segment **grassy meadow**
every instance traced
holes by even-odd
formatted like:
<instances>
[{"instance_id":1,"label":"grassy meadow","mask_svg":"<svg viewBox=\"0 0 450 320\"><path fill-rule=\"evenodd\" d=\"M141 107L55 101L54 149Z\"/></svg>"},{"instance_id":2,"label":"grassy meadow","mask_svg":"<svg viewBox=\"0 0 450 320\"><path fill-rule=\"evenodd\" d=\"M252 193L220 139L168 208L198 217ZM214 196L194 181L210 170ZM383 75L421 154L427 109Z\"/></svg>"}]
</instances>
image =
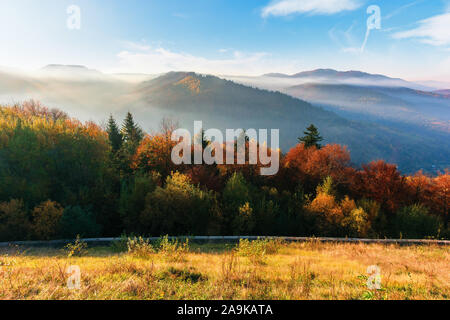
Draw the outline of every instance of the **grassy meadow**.
<instances>
[{"instance_id":1,"label":"grassy meadow","mask_svg":"<svg viewBox=\"0 0 450 320\"><path fill-rule=\"evenodd\" d=\"M158 300L237 299L286 300L323 299L391 299L395 300L414 299L450 299L450 251L448 247L427 246L412 246L323 243L316 241L301 243L284 243L276 241L243 241L236 245L212 244L199 245L164 242L155 246L141 239L131 239L126 242L118 242L109 247L88 248L81 241L63 249L27 249L12 247L0 251L0 299L91 299L143 299ZM372 265L378 266L381 271L381 290L368 289L367 284L368 277L367 268ZM81 273L80 289L68 289L67 284L67 268L74 265L79 266Z\"/></svg>"}]
</instances>

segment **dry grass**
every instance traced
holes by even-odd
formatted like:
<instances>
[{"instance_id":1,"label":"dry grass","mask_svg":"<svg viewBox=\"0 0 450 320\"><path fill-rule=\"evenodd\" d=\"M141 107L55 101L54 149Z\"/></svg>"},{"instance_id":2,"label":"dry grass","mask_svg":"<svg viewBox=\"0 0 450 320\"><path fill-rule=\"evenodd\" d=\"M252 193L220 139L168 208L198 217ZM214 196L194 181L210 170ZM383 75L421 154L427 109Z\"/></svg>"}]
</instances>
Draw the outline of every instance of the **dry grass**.
<instances>
[{"instance_id":1,"label":"dry grass","mask_svg":"<svg viewBox=\"0 0 450 320\"><path fill-rule=\"evenodd\" d=\"M219 245L191 246L190 250L184 254L183 259L171 260L162 253L154 252L147 255L135 255L127 253L115 253L109 248L90 248L85 256L68 258L64 251L53 249L38 249L23 251L15 248L0 252L0 299L218 299L426 299L450 299L450 251L448 247L426 246L414 246L408 247L356 244L323 244L312 242L310 243L277 245L277 250L267 251L263 263L255 263L254 259ZM366 269L372 264L381 268L382 290L369 290L366 285L367 279ZM67 288L67 267L77 265L81 270L81 288L73 291Z\"/></svg>"}]
</instances>

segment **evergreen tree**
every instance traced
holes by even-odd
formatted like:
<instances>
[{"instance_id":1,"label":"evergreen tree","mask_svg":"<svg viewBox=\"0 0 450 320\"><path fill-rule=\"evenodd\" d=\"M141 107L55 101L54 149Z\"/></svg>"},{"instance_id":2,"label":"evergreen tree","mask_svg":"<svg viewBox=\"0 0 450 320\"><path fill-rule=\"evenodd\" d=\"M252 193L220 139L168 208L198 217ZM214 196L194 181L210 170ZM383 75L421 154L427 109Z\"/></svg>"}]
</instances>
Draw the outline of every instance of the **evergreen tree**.
<instances>
[{"instance_id":1,"label":"evergreen tree","mask_svg":"<svg viewBox=\"0 0 450 320\"><path fill-rule=\"evenodd\" d=\"M109 139L110 144L112 148L113 153L117 153L117 151L119 151L122 146L123 142L123 137L117 125L115 120L111 114L108 122L107 131Z\"/></svg>"},{"instance_id":2,"label":"evergreen tree","mask_svg":"<svg viewBox=\"0 0 450 320\"><path fill-rule=\"evenodd\" d=\"M314 146L318 149L322 148L321 147L320 142L324 140L323 139L320 135L320 134L317 128L312 124L306 129L308 130L303 133L306 135L298 139L300 143L304 143L306 148L309 148Z\"/></svg>"},{"instance_id":3,"label":"evergreen tree","mask_svg":"<svg viewBox=\"0 0 450 320\"><path fill-rule=\"evenodd\" d=\"M123 124L122 131L123 138L124 142L124 146L126 150L130 155L134 154L139 144L142 140L144 136L143 130L135 123L132 114L128 112Z\"/></svg>"}]
</instances>

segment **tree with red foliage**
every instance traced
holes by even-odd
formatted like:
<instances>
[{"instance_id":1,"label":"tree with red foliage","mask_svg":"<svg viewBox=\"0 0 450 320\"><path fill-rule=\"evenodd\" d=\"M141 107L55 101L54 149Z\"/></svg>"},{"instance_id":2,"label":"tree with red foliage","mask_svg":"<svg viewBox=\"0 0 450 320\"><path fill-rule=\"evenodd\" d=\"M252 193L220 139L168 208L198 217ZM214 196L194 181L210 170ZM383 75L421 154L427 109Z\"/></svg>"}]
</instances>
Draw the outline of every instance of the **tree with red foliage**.
<instances>
[{"instance_id":1,"label":"tree with red foliage","mask_svg":"<svg viewBox=\"0 0 450 320\"><path fill-rule=\"evenodd\" d=\"M371 199L377 201L382 207L384 209L393 214L398 209L406 204L411 196L410 188L407 183L406 177L402 176L398 170L396 165L385 163L387 162L381 160L379 161L374 161L367 165L363 165L363 169L357 173L351 187L352 192L359 196L357 197Z\"/></svg>"},{"instance_id":2,"label":"tree with red foliage","mask_svg":"<svg viewBox=\"0 0 450 320\"><path fill-rule=\"evenodd\" d=\"M295 186L301 183L310 191L314 191L318 184L326 178L330 176L338 187L345 186L349 184L354 174L355 170L350 167L350 154L345 146L344 147L336 144L331 144L319 149L313 146L308 148L303 144L298 144L296 147L292 148L284 158L282 167L284 172L279 175L289 180L291 185Z\"/></svg>"}]
</instances>

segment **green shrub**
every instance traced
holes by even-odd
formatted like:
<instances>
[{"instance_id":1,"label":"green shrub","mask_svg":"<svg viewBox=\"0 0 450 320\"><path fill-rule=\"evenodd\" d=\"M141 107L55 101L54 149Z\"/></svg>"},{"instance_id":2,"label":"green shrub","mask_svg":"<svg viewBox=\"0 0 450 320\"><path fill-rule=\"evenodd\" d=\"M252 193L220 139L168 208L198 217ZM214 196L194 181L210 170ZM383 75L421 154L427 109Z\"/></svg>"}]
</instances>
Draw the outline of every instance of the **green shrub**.
<instances>
[{"instance_id":1,"label":"green shrub","mask_svg":"<svg viewBox=\"0 0 450 320\"><path fill-rule=\"evenodd\" d=\"M428 237L438 238L442 229L442 224L440 218L428 214L428 209L420 205L412 205L401 209L395 216L393 225L394 227L394 237L400 236L401 238L416 239L430 238Z\"/></svg>"}]
</instances>

